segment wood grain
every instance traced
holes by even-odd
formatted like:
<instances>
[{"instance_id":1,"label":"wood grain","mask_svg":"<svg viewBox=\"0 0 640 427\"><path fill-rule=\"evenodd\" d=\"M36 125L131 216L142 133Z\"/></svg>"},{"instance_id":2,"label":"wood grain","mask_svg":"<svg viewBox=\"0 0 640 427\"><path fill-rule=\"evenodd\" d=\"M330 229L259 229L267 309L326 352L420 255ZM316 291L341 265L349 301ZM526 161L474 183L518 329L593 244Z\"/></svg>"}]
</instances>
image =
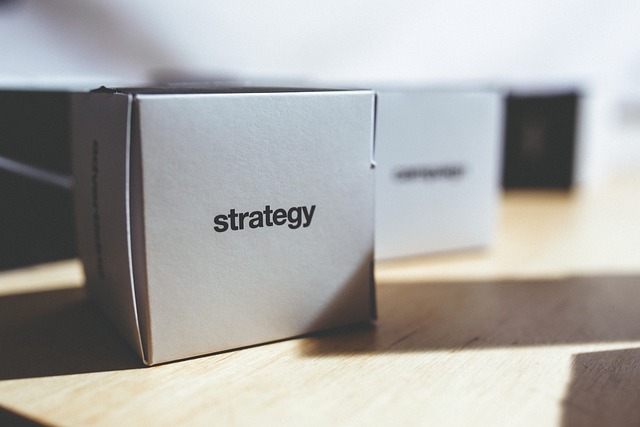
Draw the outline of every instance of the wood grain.
<instances>
[{"instance_id":1,"label":"wood grain","mask_svg":"<svg viewBox=\"0 0 640 427\"><path fill-rule=\"evenodd\" d=\"M384 263L377 266L379 318L376 326L358 326L144 369L122 339L85 298L79 264L74 261L0 274L0 418L50 425L346 425L541 426L640 425L640 365L640 200L637 181L628 179L597 190L571 193L506 193L495 245L488 251L444 255Z\"/></svg>"}]
</instances>

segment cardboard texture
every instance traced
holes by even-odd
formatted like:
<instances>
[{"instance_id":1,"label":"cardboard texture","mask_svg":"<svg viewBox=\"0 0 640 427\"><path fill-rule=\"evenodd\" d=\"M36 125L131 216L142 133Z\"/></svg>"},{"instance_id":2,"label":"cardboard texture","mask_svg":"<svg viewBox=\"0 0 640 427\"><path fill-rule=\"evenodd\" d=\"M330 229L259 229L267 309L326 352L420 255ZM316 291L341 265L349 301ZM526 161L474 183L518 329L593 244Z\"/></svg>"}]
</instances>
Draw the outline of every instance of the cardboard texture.
<instances>
[{"instance_id":1,"label":"cardboard texture","mask_svg":"<svg viewBox=\"0 0 640 427\"><path fill-rule=\"evenodd\" d=\"M1 90L0 95L0 183L0 198L2 205L0 212L0 270L76 257L75 233L71 187L70 93L65 91L25 90Z\"/></svg>"},{"instance_id":2,"label":"cardboard texture","mask_svg":"<svg viewBox=\"0 0 640 427\"><path fill-rule=\"evenodd\" d=\"M162 89L119 90L79 95L74 101L74 157L80 253L85 267L89 292L114 320L148 365L303 335L316 330L369 320L375 313L372 264L374 190L372 156L374 94L369 91L336 91L272 88Z\"/></svg>"},{"instance_id":3,"label":"cardboard texture","mask_svg":"<svg viewBox=\"0 0 640 427\"><path fill-rule=\"evenodd\" d=\"M376 141L376 258L380 260L433 254L441 252L487 247L491 243L497 218L500 190L500 164L503 111L502 95L498 91L468 88L398 87L400 88L377 88Z\"/></svg>"}]
</instances>

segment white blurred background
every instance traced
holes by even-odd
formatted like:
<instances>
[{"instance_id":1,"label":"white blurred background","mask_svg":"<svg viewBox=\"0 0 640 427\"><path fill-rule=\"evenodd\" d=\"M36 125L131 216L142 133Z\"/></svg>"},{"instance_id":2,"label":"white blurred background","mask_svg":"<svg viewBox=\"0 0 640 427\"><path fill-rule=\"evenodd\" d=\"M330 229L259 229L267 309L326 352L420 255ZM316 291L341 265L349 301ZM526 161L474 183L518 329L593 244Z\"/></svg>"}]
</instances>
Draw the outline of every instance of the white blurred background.
<instances>
[{"instance_id":1,"label":"white blurred background","mask_svg":"<svg viewBox=\"0 0 640 427\"><path fill-rule=\"evenodd\" d=\"M73 86L115 81L136 82L178 71L204 77L233 76L313 78L328 81L385 80L423 82L487 81L502 84L543 84L580 86L585 91L582 176L585 182L596 183L640 168L640 0L520 0L430 0L361 1L351 0L200 1L50 0L0 0L0 86Z\"/></svg>"}]
</instances>

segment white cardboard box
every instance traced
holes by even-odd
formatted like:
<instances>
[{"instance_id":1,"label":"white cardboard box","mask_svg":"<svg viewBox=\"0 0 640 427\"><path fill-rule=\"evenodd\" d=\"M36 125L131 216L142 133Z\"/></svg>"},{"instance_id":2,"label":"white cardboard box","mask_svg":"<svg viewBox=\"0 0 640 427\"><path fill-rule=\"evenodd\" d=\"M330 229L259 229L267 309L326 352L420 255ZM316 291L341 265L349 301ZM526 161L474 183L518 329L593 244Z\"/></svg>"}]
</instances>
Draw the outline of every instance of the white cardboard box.
<instances>
[{"instance_id":1,"label":"white cardboard box","mask_svg":"<svg viewBox=\"0 0 640 427\"><path fill-rule=\"evenodd\" d=\"M313 331L356 322L365 322L375 316L372 263L373 259L374 189L372 158L374 95L372 91L244 88L196 90L174 89L105 90L77 96L74 101L74 167L79 248L86 272L89 293L105 309L148 365L302 335Z\"/></svg>"},{"instance_id":2,"label":"white cardboard box","mask_svg":"<svg viewBox=\"0 0 640 427\"><path fill-rule=\"evenodd\" d=\"M389 259L484 247L491 243L498 212L503 122L503 95L497 91L465 88L452 89L441 88L400 87L377 89L376 138L376 259Z\"/></svg>"}]
</instances>

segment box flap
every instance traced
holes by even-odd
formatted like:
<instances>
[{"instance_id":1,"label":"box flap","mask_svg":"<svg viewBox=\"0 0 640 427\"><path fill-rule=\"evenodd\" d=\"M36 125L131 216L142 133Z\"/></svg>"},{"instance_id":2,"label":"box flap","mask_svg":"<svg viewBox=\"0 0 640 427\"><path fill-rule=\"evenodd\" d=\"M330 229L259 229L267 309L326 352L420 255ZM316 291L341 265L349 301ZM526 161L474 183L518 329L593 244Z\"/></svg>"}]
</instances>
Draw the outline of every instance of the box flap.
<instances>
[{"instance_id":1,"label":"box flap","mask_svg":"<svg viewBox=\"0 0 640 427\"><path fill-rule=\"evenodd\" d=\"M73 158L76 214L80 255L84 265L89 295L97 302L120 329L133 347L144 357L141 341L135 298L131 257L131 240L129 210L130 148L132 96L108 94L100 96L84 94L76 94L73 103Z\"/></svg>"}]
</instances>

